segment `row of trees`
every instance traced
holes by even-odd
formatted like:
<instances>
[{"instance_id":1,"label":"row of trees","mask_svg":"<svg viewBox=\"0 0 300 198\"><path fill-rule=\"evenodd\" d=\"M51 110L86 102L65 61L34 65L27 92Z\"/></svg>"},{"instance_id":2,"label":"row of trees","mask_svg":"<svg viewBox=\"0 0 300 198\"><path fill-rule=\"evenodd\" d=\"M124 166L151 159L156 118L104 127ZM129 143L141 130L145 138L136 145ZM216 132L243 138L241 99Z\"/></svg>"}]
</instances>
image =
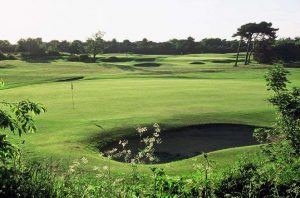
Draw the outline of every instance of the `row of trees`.
<instances>
[{"instance_id":1,"label":"row of trees","mask_svg":"<svg viewBox=\"0 0 300 198\"><path fill-rule=\"evenodd\" d=\"M229 41L225 39L215 38L208 38L198 41L191 37L184 39L173 39L166 42L155 42L144 39L140 41L133 42L126 40L119 42L115 39L106 42L103 38L105 33L101 31L98 31L85 41L75 40L70 42L65 40L63 41L53 40L49 42L43 42L41 38L36 38L20 39L16 45L12 45L8 40L0 40L0 61L1 59L1 52L8 53L20 52L26 56L37 57L47 55L54 56L58 56L62 53L81 54L86 58L95 61L97 54L104 53L120 53L151 54L182 54L205 53L228 53L237 52L235 66L237 66L241 52L246 52L244 64L249 65L252 56L258 63L271 63L280 60L286 62L300 60L300 38L290 39L282 39L276 40L276 34L279 28L274 28L272 23L263 21L259 23L248 23L239 27L233 37L239 37L239 39Z\"/></svg>"},{"instance_id":2,"label":"row of trees","mask_svg":"<svg viewBox=\"0 0 300 198\"><path fill-rule=\"evenodd\" d=\"M104 32L99 31L85 41L75 40L70 42L65 40L63 41L53 40L49 42L43 42L41 38L36 38L20 39L15 46L6 40L0 40L0 50L4 53L12 53L17 52L28 53L34 56L47 54L52 55L58 55L59 53L66 52L72 54L90 54L94 59L98 53L126 53L149 54L180 54L203 53L226 53L235 52L239 44L237 40L228 41L228 40L217 38L207 38L200 41L195 41L195 39L191 37L184 39L173 39L166 42L156 42L145 39L141 41L132 42L128 40L120 42L115 39L108 41L103 40ZM241 48L242 52L246 50L246 43L242 41Z\"/></svg>"},{"instance_id":3,"label":"row of trees","mask_svg":"<svg viewBox=\"0 0 300 198\"><path fill-rule=\"evenodd\" d=\"M276 40L267 40L257 43L255 51L253 55L254 55L254 59L258 61L260 63L272 63L278 61L287 62L300 61L300 37L297 37L293 39L289 38Z\"/></svg>"}]
</instances>

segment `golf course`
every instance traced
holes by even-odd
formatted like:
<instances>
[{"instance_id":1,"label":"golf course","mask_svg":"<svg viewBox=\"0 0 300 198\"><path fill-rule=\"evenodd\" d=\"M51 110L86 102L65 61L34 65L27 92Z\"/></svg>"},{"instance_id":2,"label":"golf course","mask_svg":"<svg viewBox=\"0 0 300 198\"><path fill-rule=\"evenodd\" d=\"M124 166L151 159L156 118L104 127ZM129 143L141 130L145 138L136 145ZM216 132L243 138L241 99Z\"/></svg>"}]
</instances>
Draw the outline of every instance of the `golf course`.
<instances>
[{"instance_id":1,"label":"golf course","mask_svg":"<svg viewBox=\"0 0 300 198\"><path fill-rule=\"evenodd\" d=\"M159 1L133 0L12 0L1 2L0 61L0 198L270 198L300 198L300 0L266 0L262 1L216 0Z\"/></svg>"},{"instance_id":2,"label":"golf course","mask_svg":"<svg viewBox=\"0 0 300 198\"><path fill-rule=\"evenodd\" d=\"M194 134L201 130L202 125L218 125L218 133L207 137L203 133L199 140L204 145L197 150L197 146L186 156L176 159L159 162L155 166L164 168L167 173L173 175L188 175L192 173L191 165L196 158L200 158L203 151L208 152L209 157L216 162L216 167L225 167L233 163L242 155L254 155L257 149L256 142L250 142L252 129L256 127L271 127L275 119L275 110L266 100L269 94L266 89L264 74L272 66L253 63L246 65L241 64L234 68L235 54L222 54L161 55L110 54L100 55L97 63L68 62L63 58L45 61L41 60L32 61L20 60L12 60L0 61L0 76L6 84L0 91L1 100L13 102L28 99L44 105L47 110L45 114L35 117L37 133L28 133L19 138L17 134L8 137L23 149L23 156L28 160L60 160L63 166L68 167L73 160L85 157L89 161L87 168L94 166L100 166L106 163L105 157L99 155L102 148L116 141L129 138L136 134L136 127L146 127L150 130L154 123L160 124L164 142L179 152L189 148L188 138L180 145L180 139L184 140L188 136L191 126ZM111 171L116 174L125 172L130 170L130 164L111 160ZM293 86L300 86L300 68L287 68L290 73L289 78ZM226 124L233 125L242 125L232 133L226 128ZM149 172L149 165L138 165L141 171ZM216 144L214 148L206 148L206 141ZM205 130L208 135L214 131L214 127ZM197 141L190 143L197 145Z\"/></svg>"}]
</instances>

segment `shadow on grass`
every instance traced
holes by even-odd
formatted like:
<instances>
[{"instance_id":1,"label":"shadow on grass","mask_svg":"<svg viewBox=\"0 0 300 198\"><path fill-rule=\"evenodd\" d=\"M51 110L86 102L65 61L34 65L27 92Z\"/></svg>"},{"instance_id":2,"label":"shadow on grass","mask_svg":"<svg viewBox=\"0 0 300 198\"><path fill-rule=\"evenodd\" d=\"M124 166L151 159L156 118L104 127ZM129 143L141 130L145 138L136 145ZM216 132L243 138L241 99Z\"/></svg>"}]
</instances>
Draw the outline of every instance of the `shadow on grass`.
<instances>
[{"instance_id":1,"label":"shadow on grass","mask_svg":"<svg viewBox=\"0 0 300 198\"><path fill-rule=\"evenodd\" d=\"M239 58L240 59L241 58L242 59L246 57L246 55L241 55L240 53ZM233 55L228 58L232 58L236 59L236 55Z\"/></svg>"},{"instance_id":2,"label":"shadow on grass","mask_svg":"<svg viewBox=\"0 0 300 198\"><path fill-rule=\"evenodd\" d=\"M134 64L134 66L139 67L158 67L162 64L156 63L137 63L139 64Z\"/></svg>"},{"instance_id":3,"label":"shadow on grass","mask_svg":"<svg viewBox=\"0 0 300 198\"><path fill-rule=\"evenodd\" d=\"M224 70L214 70L209 69L205 70L202 70L199 72L204 73L213 73L224 72Z\"/></svg>"},{"instance_id":4,"label":"shadow on grass","mask_svg":"<svg viewBox=\"0 0 300 198\"><path fill-rule=\"evenodd\" d=\"M84 78L84 76L78 76L74 77L67 77L56 80L55 82L66 82L79 80Z\"/></svg>"},{"instance_id":5,"label":"shadow on grass","mask_svg":"<svg viewBox=\"0 0 300 198\"><path fill-rule=\"evenodd\" d=\"M14 68L16 67L10 64L6 64L4 65L0 65L0 69L9 69Z\"/></svg>"},{"instance_id":6,"label":"shadow on grass","mask_svg":"<svg viewBox=\"0 0 300 198\"><path fill-rule=\"evenodd\" d=\"M204 62L200 61L196 61L189 63L191 64L195 64L199 65L206 64Z\"/></svg>"},{"instance_id":7,"label":"shadow on grass","mask_svg":"<svg viewBox=\"0 0 300 198\"><path fill-rule=\"evenodd\" d=\"M99 61L104 62L129 62L135 60L132 58L123 57L119 57L111 56L113 57L103 58L98 59Z\"/></svg>"},{"instance_id":8,"label":"shadow on grass","mask_svg":"<svg viewBox=\"0 0 300 198\"><path fill-rule=\"evenodd\" d=\"M236 60L234 59L213 59L209 60L206 60L212 63L235 63ZM244 60L239 59L238 62L243 62Z\"/></svg>"},{"instance_id":9,"label":"shadow on grass","mask_svg":"<svg viewBox=\"0 0 300 198\"><path fill-rule=\"evenodd\" d=\"M215 63L233 63L236 61L232 59L223 59L221 60L210 60L210 62Z\"/></svg>"},{"instance_id":10,"label":"shadow on grass","mask_svg":"<svg viewBox=\"0 0 300 198\"><path fill-rule=\"evenodd\" d=\"M138 58L134 60L137 62L152 62L156 61L156 58Z\"/></svg>"},{"instance_id":11,"label":"shadow on grass","mask_svg":"<svg viewBox=\"0 0 300 198\"><path fill-rule=\"evenodd\" d=\"M62 58L61 56L48 56L36 57L32 56L28 57L26 56L22 56L21 59L22 60L29 63L50 63L59 59L63 59Z\"/></svg>"},{"instance_id":12,"label":"shadow on grass","mask_svg":"<svg viewBox=\"0 0 300 198\"><path fill-rule=\"evenodd\" d=\"M126 71L135 71L136 69L134 67L126 65L113 65L119 69Z\"/></svg>"}]
</instances>

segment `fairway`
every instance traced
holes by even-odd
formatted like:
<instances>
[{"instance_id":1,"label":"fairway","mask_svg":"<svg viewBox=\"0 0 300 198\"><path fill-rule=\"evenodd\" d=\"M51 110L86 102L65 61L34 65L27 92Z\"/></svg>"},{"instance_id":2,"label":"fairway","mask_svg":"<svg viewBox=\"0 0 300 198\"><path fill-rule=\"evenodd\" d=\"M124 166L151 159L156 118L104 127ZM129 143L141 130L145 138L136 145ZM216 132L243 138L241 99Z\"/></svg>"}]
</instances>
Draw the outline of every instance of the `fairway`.
<instances>
[{"instance_id":1,"label":"fairway","mask_svg":"<svg viewBox=\"0 0 300 198\"><path fill-rule=\"evenodd\" d=\"M266 101L267 94L264 78L268 65L251 64L246 66L233 67L234 54L214 54L161 56L151 56L112 54L108 54L101 57L110 60L96 63L85 63L71 62L61 59L44 63L43 62L33 63L16 60L0 61L0 77L5 81L6 86L0 90L1 99L9 101L18 101L22 99L29 99L44 104L48 110L44 115L36 117L37 133L24 135L25 144L20 146L24 149L26 157L30 159L53 159L62 160L65 167L74 159L85 157L90 161L89 166L104 164L105 159L99 156L99 148L111 142L135 133L135 128L139 126L150 126L154 123L160 123L163 132L171 129L202 124L221 123L241 124L259 126L271 126L274 119L274 110ZM224 166L232 162L245 152L250 153L255 151L255 147L251 146L212 152L211 156L218 166ZM189 174L192 170L190 166L192 158L160 165L172 174ZM112 172L122 172L130 169L129 165L118 162L112 162ZM294 85L300 85L300 69L292 68L290 78ZM74 109L72 102L71 81L74 89ZM18 144L21 140L16 136L9 135ZM141 165L141 169L147 171L148 165ZM184 130L181 134L184 138Z\"/></svg>"}]
</instances>

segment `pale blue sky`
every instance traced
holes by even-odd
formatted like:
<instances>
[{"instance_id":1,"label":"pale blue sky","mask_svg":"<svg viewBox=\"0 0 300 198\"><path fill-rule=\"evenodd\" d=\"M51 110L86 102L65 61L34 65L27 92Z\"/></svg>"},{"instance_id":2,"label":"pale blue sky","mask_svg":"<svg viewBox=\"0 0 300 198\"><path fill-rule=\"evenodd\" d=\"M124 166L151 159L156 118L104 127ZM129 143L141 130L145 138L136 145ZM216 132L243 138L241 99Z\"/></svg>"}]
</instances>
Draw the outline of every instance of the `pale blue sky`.
<instances>
[{"instance_id":1,"label":"pale blue sky","mask_svg":"<svg viewBox=\"0 0 300 198\"><path fill-rule=\"evenodd\" d=\"M105 39L117 38L120 42L125 39L138 40L145 38L156 41L164 41L174 38L184 38L191 36L198 40L208 37L217 37L229 39L239 26L248 22L259 22L263 20L274 23L274 27L279 27L278 37L291 37L300 36L300 0L253 0L249 1L239 0L0 0L0 16L1 22L0 35L0 39L6 39L15 42L20 38L35 37L42 37L46 42L53 39L66 40L80 39L84 40L91 34L99 29L106 32Z\"/></svg>"}]
</instances>

